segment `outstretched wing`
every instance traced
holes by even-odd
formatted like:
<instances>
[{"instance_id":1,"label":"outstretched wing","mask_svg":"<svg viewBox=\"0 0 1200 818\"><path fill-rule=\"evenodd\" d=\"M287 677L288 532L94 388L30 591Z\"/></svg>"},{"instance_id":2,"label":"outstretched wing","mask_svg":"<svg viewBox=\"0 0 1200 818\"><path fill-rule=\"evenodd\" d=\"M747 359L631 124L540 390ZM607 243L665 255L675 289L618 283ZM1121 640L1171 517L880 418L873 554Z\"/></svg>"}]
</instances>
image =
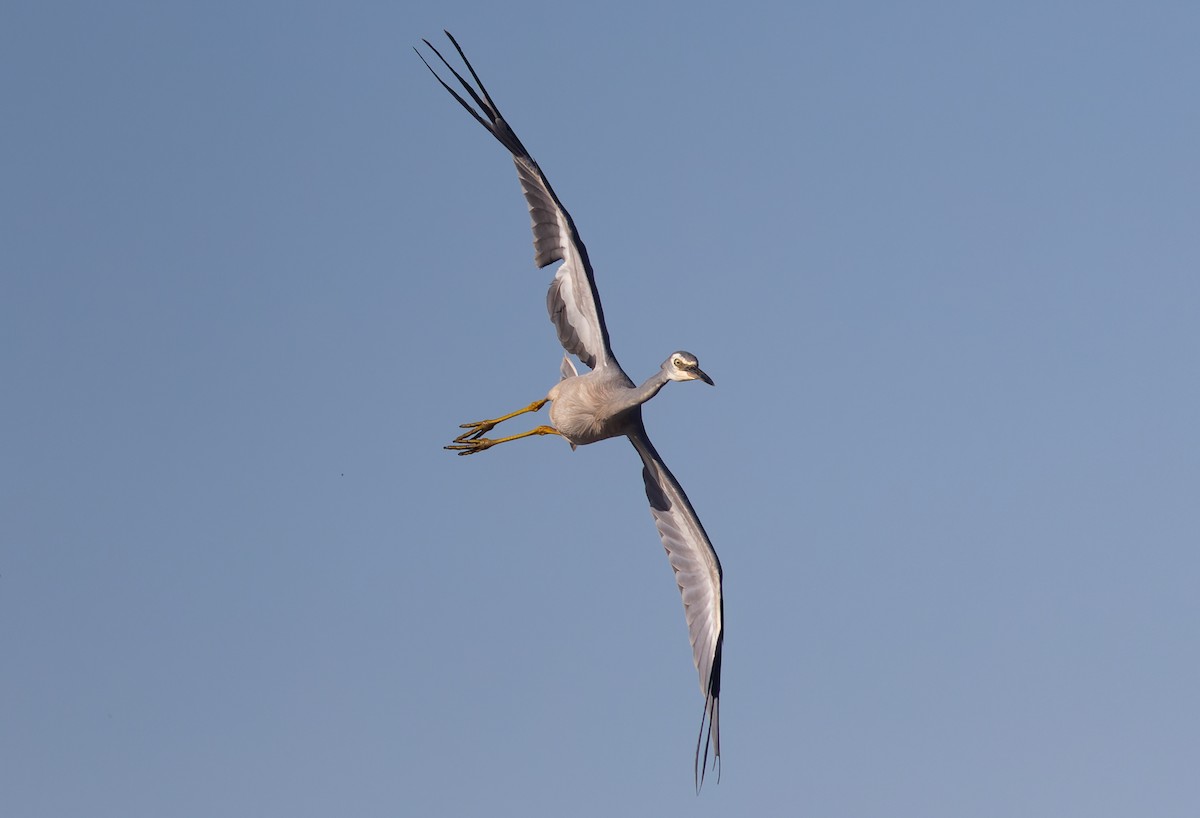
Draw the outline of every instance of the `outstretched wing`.
<instances>
[{"instance_id":1,"label":"outstretched wing","mask_svg":"<svg viewBox=\"0 0 1200 818\"><path fill-rule=\"evenodd\" d=\"M716 553L686 495L649 440L641 422L629 435L644 464L643 477L651 510L682 596L693 654L705 703L697 746L695 768L698 789L703 782L710 746L719 776L719 702L723 636L722 569Z\"/></svg>"},{"instance_id":2,"label":"outstretched wing","mask_svg":"<svg viewBox=\"0 0 1200 818\"><path fill-rule=\"evenodd\" d=\"M587 252L570 215L560 202L546 177L499 111L457 42L447 30L446 35L454 46L474 81L478 91L457 72L428 40L423 41L459 82L479 110L474 107L437 74L424 57L418 54L443 87L512 154L531 218L536 264L540 268L562 260L549 289L547 306L562 346L592 369L613 360L607 329Z\"/></svg>"}]
</instances>

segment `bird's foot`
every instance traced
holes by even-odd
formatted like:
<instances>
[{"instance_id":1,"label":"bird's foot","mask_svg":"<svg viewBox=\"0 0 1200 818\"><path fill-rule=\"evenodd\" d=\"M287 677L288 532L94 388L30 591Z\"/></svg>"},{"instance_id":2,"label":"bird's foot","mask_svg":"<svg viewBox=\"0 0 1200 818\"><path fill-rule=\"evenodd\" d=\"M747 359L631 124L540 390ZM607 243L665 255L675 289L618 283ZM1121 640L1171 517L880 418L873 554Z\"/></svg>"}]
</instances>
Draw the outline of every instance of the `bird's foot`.
<instances>
[{"instance_id":1,"label":"bird's foot","mask_svg":"<svg viewBox=\"0 0 1200 818\"><path fill-rule=\"evenodd\" d=\"M460 428L469 430L462 433L454 439L454 443L466 443L469 441L479 439L497 425L497 421L489 420L460 424Z\"/></svg>"},{"instance_id":2,"label":"bird's foot","mask_svg":"<svg viewBox=\"0 0 1200 818\"><path fill-rule=\"evenodd\" d=\"M487 429L482 429L474 433L466 433L456 438L454 443L443 447L448 450L456 451L459 456L471 455L485 450L499 442L486 438L469 436L469 434L479 435L487 431Z\"/></svg>"}]
</instances>

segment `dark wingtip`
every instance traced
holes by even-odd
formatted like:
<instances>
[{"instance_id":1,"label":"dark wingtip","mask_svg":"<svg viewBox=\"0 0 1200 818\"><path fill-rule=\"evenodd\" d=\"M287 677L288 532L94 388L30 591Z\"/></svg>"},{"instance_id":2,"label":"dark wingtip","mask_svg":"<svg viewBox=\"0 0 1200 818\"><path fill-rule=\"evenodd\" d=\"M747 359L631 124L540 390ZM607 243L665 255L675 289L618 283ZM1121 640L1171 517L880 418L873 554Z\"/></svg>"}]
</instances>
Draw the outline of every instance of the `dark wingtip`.
<instances>
[{"instance_id":1,"label":"dark wingtip","mask_svg":"<svg viewBox=\"0 0 1200 818\"><path fill-rule=\"evenodd\" d=\"M719 712L719 699L717 693L710 693L705 702L700 731L698 736L694 766L694 778L697 796L699 795L704 783L709 766L709 751L713 751L712 767L717 773L717 783L720 783L721 770L720 765Z\"/></svg>"}]
</instances>

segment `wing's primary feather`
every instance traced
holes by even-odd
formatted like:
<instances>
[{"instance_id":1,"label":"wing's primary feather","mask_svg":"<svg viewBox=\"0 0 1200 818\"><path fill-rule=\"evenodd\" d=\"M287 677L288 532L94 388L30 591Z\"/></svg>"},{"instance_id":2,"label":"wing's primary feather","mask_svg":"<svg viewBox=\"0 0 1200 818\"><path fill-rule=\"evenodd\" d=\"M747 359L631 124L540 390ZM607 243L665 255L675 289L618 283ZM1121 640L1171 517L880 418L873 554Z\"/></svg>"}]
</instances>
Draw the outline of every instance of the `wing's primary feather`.
<instances>
[{"instance_id":1,"label":"wing's primary feather","mask_svg":"<svg viewBox=\"0 0 1200 818\"><path fill-rule=\"evenodd\" d=\"M444 88L511 153L530 213L536 264L540 268L562 260L549 289L547 306L561 344L590 368L602 366L614 360L592 269L587 252L571 217L558 198L545 175L503 117L454 37L447 30L446 35L454 46L475 83L478 91L457 71L427 39L423 41L458 81L474 103L470 103L438 75L418 50L418 55Z\"/></svg>"},{"instance_id":2,"label":"wing's primary feather","mask_svg":"<svg viewBox=\"0 0 1200 818\"><path fill-rule=\"evenodd\" d=\"M643 476L651 510L682 596L693 654L705 703L695 761L698 788L702 785L711 745L714 766L719 773L720 746L719 737L719 702L723 636L722 569L717 555L684 491L660 457L639 422L629 436L644 463Z\"/></svg>"}]
</instances>

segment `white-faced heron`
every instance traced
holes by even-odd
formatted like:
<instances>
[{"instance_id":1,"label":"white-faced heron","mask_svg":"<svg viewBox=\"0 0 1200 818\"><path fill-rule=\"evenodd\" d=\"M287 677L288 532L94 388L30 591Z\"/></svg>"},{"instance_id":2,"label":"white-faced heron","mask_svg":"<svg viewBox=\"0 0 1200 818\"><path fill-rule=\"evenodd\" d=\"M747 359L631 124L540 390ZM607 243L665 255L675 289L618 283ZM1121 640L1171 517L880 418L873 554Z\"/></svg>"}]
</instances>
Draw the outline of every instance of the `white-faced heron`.
<instances>
[{"instance_id":1,"label":"white-faced heron","mask_svg":"<svg viewBox=\"0 0 1200 818\"><path fill-rule=\"evenodd\" d=\"M536 263L539 268L561 261L548 290L547 306L564 351L560 380L543 398L502 417L461 425L466 430L447 448L469 456L498 444L535 435L561 435L575 447L618 436L627 436L641 457L646 491L653 515L681 592L697 671L705 703L695 757L696 786L702 785L710 750L719 776L719 702L723 636L722 570L716 553L684 491L647 438L640 407L671 381L701 380L711 385L714 381L699 368L696 356L680 350L671 354L656 373L638 387L625 373L613 355L589 257L572 219L556 195L546 177L501 114L457 42L446 32L477 86L469 84L428 41L424 41L466 91L478 110L441 78L421 56L441 85L512 154L531 217ZM539 410L549 401L551 425L541 425L526 432L498 438L483 437L498 424L522 414ZM575 355L590 371L580 375L568 355Z\"/></svg>"}]
</instances>

